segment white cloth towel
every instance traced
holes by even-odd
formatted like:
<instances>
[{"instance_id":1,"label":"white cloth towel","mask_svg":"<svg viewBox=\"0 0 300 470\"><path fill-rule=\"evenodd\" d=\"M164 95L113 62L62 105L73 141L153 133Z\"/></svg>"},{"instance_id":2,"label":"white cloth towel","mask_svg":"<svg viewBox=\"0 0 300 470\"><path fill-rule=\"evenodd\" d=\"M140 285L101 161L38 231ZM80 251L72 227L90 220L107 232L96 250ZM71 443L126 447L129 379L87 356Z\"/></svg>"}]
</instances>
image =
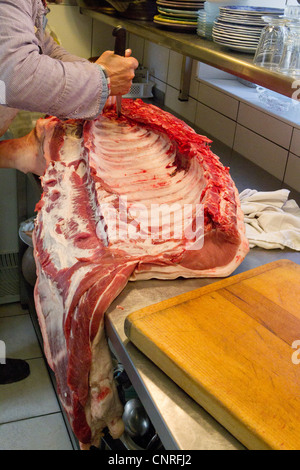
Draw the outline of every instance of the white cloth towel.
<instances>
[{"instance_id":1,"label":"white cloth towel","mask_svg":"<svg viewBox=\"0 0 300 470\"><path fill-rule=\"evenodd\" d=\"M245 217L246 233L251 248L257 246L267 249L283 249L287 247L300 252L300 208L294 200L288 200L290 191L286 189L264 192L259 192L255 190L247 189L240 193L241 207Z\"/></svg>"}]
</instances>

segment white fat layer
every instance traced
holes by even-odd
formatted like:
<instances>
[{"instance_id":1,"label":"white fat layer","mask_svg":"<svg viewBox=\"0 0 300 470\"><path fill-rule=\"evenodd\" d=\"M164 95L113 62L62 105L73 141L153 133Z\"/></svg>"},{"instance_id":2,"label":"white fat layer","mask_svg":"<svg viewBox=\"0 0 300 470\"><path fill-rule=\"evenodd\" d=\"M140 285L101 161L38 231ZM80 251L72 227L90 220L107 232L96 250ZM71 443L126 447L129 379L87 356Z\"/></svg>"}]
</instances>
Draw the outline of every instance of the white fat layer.
<instances>
[{"instance_id":1,"label":"white fat layer","mask_svg":"<svg viewBox=\"0 0 300 470\"><path fill-rule=\"evenodd\" d=\"M90 150L90 164L95 170L97 174L105 183L105 187L98 183L97 190L98 201L104 218L109 242L116 248L120 247L132 256L151 255L156 256L164 252L175 251L180 248L186 227L185 213L185 207L193 206L192 213L196 213L196 204L200 203L201 190L205 184L203 172L196 158L191 161L188 171L176 171L176 149L167 136L137 125L133 127L128 124L119 125L102 116L101 119L93 123L91 131L93 135L93 146ZM97 228L98 237L104 238L104 222L99 222ZM191 224L192 215L187 221Z\"/></svg>"}]
</instances>

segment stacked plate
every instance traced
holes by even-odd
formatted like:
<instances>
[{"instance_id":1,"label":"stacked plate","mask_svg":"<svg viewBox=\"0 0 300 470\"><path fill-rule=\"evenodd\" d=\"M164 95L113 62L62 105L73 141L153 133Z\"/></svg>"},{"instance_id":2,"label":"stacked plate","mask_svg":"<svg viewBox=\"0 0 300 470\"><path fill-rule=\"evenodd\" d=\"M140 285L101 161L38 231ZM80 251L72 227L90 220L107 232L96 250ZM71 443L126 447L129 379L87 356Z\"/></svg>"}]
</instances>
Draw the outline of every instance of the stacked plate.
<instances>
[{"instance_id":1,"label":"stacked plate","mask_svg":"<svg viewBox=\"0 0 300 470\"><path fill-rule=\"evenodd\" d=\"M262 18L264 15L273 16L278 16L284 13L284 9L244 6L225 6L220 8L220 14L213 27L213 38L214 42L240 52L255 53L258 45L262 30L266 25Z\"/></svg>"},{"instance_id":2,"label":"stacked plate","mask_svg":"<svg viewBox=\"0 0 300 470\"><path fill-rule=\"evenodd\" d=\"M154 16L154 23L161 26L178 31L185 31L196 32L197 26L198 11L204 7L204 1L192 0L157 0L156 4L157 4L158 15Z\"/></svg>"}]
</instances>

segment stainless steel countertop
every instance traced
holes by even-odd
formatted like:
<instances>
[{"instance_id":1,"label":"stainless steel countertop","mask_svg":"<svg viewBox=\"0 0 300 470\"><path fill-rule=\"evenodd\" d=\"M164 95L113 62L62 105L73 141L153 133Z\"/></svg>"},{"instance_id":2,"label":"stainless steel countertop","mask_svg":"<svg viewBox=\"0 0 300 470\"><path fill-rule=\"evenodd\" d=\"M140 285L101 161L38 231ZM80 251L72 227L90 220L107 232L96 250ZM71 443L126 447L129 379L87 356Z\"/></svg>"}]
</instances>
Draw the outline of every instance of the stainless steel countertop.
<instances>
[{"instance_id":1,"label":"stainless steel countertop","mask_svg":"<svg viewBox=\"0 0 300 470\"><path fill-rule=\"evenodd\" d=\"M213 418L170 379L128 340L124 332L124 322L127 315L139 309L155 303L216 281L216 279L181 279L170 281L153 280L134 282L130 282L110 307L106 315L106 330L112 347L123 364L129 377L167 450L237 450L245 448ZM220 144L215 143L214 151L218 153L222 162L231 167L231 174L239 190L249 188L266 191L280 189L281 182L258 167ZM279 259L289 259L300 264L300 253L287 250L265 250L254 247L233 275ZM292 191L290 196L295 198L299 204L300 194Z\"/></svg>"},{"instance_id":2,"label":"stainless steel countertop","mask_svg":"<svg viewBox=\"0 0 300 470\"><path fill-rule=\"evenodd\" d=\"M167 450L212 450L210 449L225 450L244 449L242 445L234 438L154 364L129 341L124 332L124 322L127 315L139 309L216 281L216 279L198 279L167 281L154 280L134 282L130 282L108 310L106 317L106 330L112 346L123 365L150 418ZM254 248L234 274L239 273L278 259L289 259L300 264L300 254L295 252L276 250L265 250Z\"/></svg>"}]
</instances>

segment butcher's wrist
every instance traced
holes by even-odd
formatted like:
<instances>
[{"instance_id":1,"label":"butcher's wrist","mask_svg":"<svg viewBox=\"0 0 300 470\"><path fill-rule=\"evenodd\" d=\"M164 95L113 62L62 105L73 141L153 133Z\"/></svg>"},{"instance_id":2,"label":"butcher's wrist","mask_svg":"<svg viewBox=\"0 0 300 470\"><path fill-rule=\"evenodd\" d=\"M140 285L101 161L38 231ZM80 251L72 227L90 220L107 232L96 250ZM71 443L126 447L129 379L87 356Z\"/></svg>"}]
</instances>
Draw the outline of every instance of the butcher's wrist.
<instances>
[{"instance_id":1,"label":"butcher's wrist","mask_svg":"<svg viewBox=\"0 0 300 470\"><path fill-rule=\"evenodd\" d=\"M105 77L107 85L108 91L108 96L112 95L111 94L111 87L110 78L108 73L106 69L103 65L97 64L101 69Z\"/></svg>"}]
</instances>

